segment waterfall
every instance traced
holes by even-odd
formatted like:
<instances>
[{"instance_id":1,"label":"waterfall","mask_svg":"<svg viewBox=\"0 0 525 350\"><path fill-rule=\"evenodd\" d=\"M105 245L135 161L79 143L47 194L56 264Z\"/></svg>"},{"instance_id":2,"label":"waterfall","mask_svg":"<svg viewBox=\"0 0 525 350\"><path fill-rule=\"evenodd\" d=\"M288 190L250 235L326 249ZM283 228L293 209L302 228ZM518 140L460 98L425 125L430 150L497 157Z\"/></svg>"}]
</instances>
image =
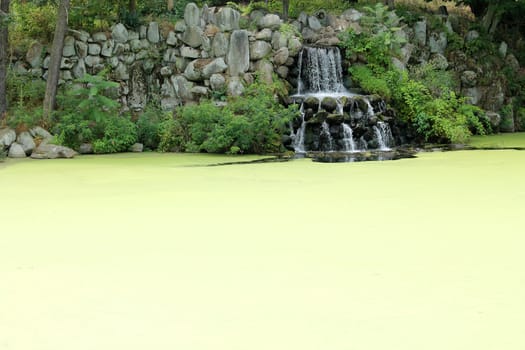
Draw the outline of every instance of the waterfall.
<instances>
[{"instance_id":1,"label":"waterfall","mask_svg":"<svg viewBox=\"0 0 525 350\"><path fill-rule=\"evenodd\" d=\"M298 88L298 94L325 93L345 93L346 90L343 84L343 77L340 52L338 48L328 48L304 47L299 55L298 64L299 71Z\"/></svg>"},{"instance_id":2,"label":"waterfall","mask_svg":"<svg viewBox=\"0 0 525 350\"><path fill-rule=\"evenodd\" d=\"M328 123L324 121L321 126L320 141L320 148L325 151L333 151L333 141Z\"/></svg>"},{"instance_id":3,"label":"waterfall","mask_svg":"<svg viewBox=\"0 0 525 350\"><path fill-rule=\"evenodd\" d=\"M304 108L304 104L301 104L300 108L301 120L301 124L295 135L293 135L293 130L292 128L293 147L295 152L298 153L305 153L304 140L306 125L304 117L305 117Z\"/></svg>"},{"instance_id":4,"label":"waterfall","mask_svg":"<svg viewBox=\"0 0 525 350\"><path fill-rule=\"evenodd\" d=\"M353 131L349 125L345 123L343 123L343 132L344 136L343 141L344 151L347 152L354 152L356 151L356 147L355 142L353 138Z\"/></svg>"},{"instance_id":5,"label":"waterfall","mask_svg":"<svg viewBox=\"0 0 525 350\"><path fill-rule=\"evenodd\" d=\"M388 124L384 122L378 122L376 126L373 127L378 142L379 148L379 149L383 151L388 151L392 149L390 147L393 142L393 137L391 131L391 130Z\"/></svg>"}]
</instances>

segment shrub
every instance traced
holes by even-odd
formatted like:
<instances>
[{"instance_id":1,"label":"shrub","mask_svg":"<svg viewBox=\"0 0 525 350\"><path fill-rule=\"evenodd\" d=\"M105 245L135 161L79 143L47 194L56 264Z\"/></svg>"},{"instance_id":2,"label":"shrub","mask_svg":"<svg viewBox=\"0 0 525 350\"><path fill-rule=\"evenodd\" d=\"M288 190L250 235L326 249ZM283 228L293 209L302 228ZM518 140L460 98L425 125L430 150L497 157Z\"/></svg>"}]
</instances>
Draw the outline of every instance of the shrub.
<instances>
[{"instance_id":1,"label":"shrub","mask_svg":"<svg viewBox=\"0 0 525 350\"><path fill-rule=\"evenodd\" d=\"M136 123L137 127L137 135L138 141L144 145L145 149L154 150L158 148L160 140L160 134L159 130L161 121L163 117L163 112L159 108L152 106L148 105L145 109L139 116Z\"/></svg>"},{"instance_id":2,"label":"shrub","mask_svg":"<svg viewBox=\"0 0 525 350\"><path fill-rule=\"evenodd\" d=\"M93 142L93 149L95 153L109 153L124 152L128 150L130 146L134 144L137 140L137 126L130 120L129 116L114 116L109 118L104 119L103 124L101 127L103 136Z\"/></svg>"},{"instance_id":3,"label":"shrub","mask_svg":"<svg viewBox=\"0 0 525 350\"><path fill-rule=\"evenodd\" d=\"M33 40L40 40L46 42L51 42L55 28L56 18L56 6L50 3L42 4L36 4L32 2L22 2L12 2L11 13L12 18L9 30L10 41L13 46L25 50Z\"/></svg>"}]
</instances>

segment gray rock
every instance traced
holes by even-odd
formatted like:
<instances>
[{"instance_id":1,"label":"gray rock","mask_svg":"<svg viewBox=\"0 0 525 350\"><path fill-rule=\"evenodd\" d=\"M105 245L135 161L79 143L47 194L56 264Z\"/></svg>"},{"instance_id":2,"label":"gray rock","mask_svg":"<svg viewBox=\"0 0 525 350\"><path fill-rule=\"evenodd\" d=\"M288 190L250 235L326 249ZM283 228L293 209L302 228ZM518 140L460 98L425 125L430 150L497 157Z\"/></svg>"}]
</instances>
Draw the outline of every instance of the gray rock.
<instances>
[{"instance_id":1,"label":"gray rock","mask_svg":"<svg viewBox=\"0 0 525 350\"><path fill-rule=\"evenodd\" d=\"M128 44L119 43L115 43L115 46L113 52L114 55L121 55L129 51L130 49L130 45Z\"/></svg>"},{"instance_id":2,"label":"gray rock","mask_svg":"<svg viewBox=\"0 0 525 350\"><path fill-rule=\"evenodd\" d=\"M102 45L101 51L101 55L105 57L111 57L113 54L113 52L115 44L114 40L110 40L112 39L105 41Z\"/></svg>"},{"instance_id":3,"label":"gray rock","mask_svg":"<svg viewBox=\"0 0 525 350\"><path fill-rule=\"evenodd\" d=\"M191 93L191 90L194 84L188 81L185 77L181 75L176 75L178 76L172 76L171 80L176 96L181 100L186 101L194 99Z\"/></svg>"},{"instance_id":4,"label":"gray rock","mask_svg":"<svg viewBox=\"0 0 525 350\"><path fill-rule=\"evenodd\" d=\"M160 37L159 26L157 22L150 22L148 26L147 33L147 40L151 43L155 44L160 42Z\"/></svg>"},{"instance_id":5,"label":"gray rock","mask_svg":"<svg viewBox=\"0 0 525 350\"><path fill-rule=\"evenodd\" d=\"M95 43L90 43L88 46L88 53L89 55L98 56L101 52L101 47L99 44Z\"/></svg>"},{"instance_id":6,"label":"gray rock","mask_svg":"<svg viewBox=\"0 0 525 350\"><path fill-rule=\"evenodd\" d=\"M49 140L53 138L53 136L46 130L39 126L36 126L29 130L30 135L35 138L39 138L43 140Z\"/></svg>"},{"instance_id":7,"label":"gray rock","mask_svg":"<svg viewBox=\"0 0 525 350\"><path fill-rule=\"evenodd\" d=\"M190 81L199 81L203 80L201 69L200 69L198 60L197 60L190 62L186 67L186 68L184 72L184 77Z\"/></svg>"},{"instance_id":8,"label":"gray rock","mask_svg":"<svg viewBox=\"0 0 525 350\"><path fill-rule=\"evenodd\" d=\"M33 68L37 68L41 66L42 64L44 52L44 46L40 43L36 41L29 47L29 48L26 54L26 60L30 65Z\"/></svg>"},{"instance_id":9,"label":"gray rock","mask_svg":"<svg viewBox=\"0 0 525 350\"><path fill-rule=\"evenodd\" d=\"M36 159L46 159L67 158L73 158L77 153L73 150L67 147L63 146L56 145L44 142L39 145L33 152L31 155L31 158Z\"/></svg>"},{"instance_id":10,"label":"gray rock","mask_svg":"<svg viewBox=\"0 0 525 350\"><path fill-rule=\"evenodd\" d=\"M225 72L228 67L224 61L225 60L221 57L216 59L205 65L202 69L202 76L206 79L210 78L213 74Z\"/></svg>"},{"instance_id":11,"label":"gray rock","mask_svg":"<svg viewBox=\"0 0 525 350\"><path fill-rule=\"evenodd\" d=\"M3 128L5 129L0 129L0 150L2 150L8 148L16 139L16 133L13 129L7 128Z\"/></svg>"},{"instance_id":12,"label":"gray rock","mask_svg":"<svg viewBox=\"0 0 525 350\"><path fill-rule=\"evenodd\" d=\"M269 55L272 51L272 47L271 46L268 42L264 41L256 41L250 44L250 59L253 60L258 60L264 58Z\"/></svg>"},{"instance_id":13,"label":"gray rock","mask_svg":"<svg viewBox=\"0 0 525 350\"><path fill-rule=\"evenodd\" d=\"M178 56L179 57L180 56L180 52L178 49L168 48L164 53L163 60L164 62L169 63L175 63Z\"/></svg>"},{"instance_id":14,"label":"gray rock","mask_svg":"<svg viewBox=\"0 0 525 350\"><path fill-rule=\"evenodd\" d=\"M447 59L443 54L437 53L430 58L429 63L433 65L436 69L441 70L446 70L449 66L448 60Z\"/></svg>"},{"instance_id":15,"label":"gray rock","mask_svg":"<svg viewBox=\"0 0 525 350\"><path fill-rule=\"evenodd\" d=\"M176 46L178 44L178 40L175 33L172 31L170 31L166 40L167 45L174 46Z\"/></svg>"},{"instance_id":16,"label":"gray rock","mask_svg":"<svg viewBox=\"0 0 525 350\"><path fill-rule=\"evenodd\" d=\"M464 86L469 88L473 87L477 85L477 80L478 76L477 76L476 72L469 70L465 71L461 74L461 81Z\"/></svg>"},{"instance_id":17,"label":"gray rock","mask_svg":"<svg viewBox=\"0 0 525 350\"><path fill-rule=\"evenodd\" d=\"M73 68L74 64L75 64L71 59L66 57L62 57L60 67L60 69L69 69Z\"/></svg>"},{"instance_id":18,"label":"gray rock","mask_svg":"<svg viewBox=\"0 0 525 350\"><path fill-rule=\"evenodd\" d=\"M19 144L15 142L14 144L13 142L9 148L8 157L11 158L26 158L27 155L26 154L22 146L22 145Z\"/></svg>"},{"instance_id":19,"label":"gray rock","mask_svg":"<svg viewBox=\"0 0 525 350\"><path fill-rule=\"evenodd\" d=\"M228 52L229 46L229 41L227 37L224 33L220 32L218 33L217 33L213 39L212 46L212 51L214 56L217 57L221 57L225 56Z\"/></svg>"},{"instance_id":20,"label":"gray rock","mask_svg":"<svg viewBox=\"0 0 525 350\"><path fill-rule=\"evenodd\" d=\"M12 68L15 73L19 75L24 75L28 74L28 71L24 62L20 61L16 61L13 66L13 68ZM46 59L47 59L47 62L49 62L49 57L48 55L44 61L44 68L48 69L45 66Z\"/></svg>"},{"instance_id":21,"label":"gray rock","mask_svg":"<svg viewBox=\"0 0 525 350\"><path fill-rule=\"evenodd\" d=\"M223 31L231 31L239 29L239 21L241 16L239 12L229 7L222 7L216 15L216 25Z\"/></svg>"},{"instance_id":22,"label":"gray rock","mask_svg":"<svg viewBox=\"0 0 525 350\"><path fill-rule=\"evenodd\" d=\"M358 22L363 16L364 15L360 12L354 9L347 9L341 16L341 17L349 21L354 22Z\"/></svg>"},{"instance_id":23,"label":"gray rock","mask_svg":"<svg viewBox=\"0 0 525 350\"><path fill-rule=\"evenodd\" d=\"M128 107L134 111L138 111L142 110L146 106L148 93L147 85L147 80L146 76L147 72L143 69L143 65L138 62L130 68L129 90L130 89L128 96Z\"/></svg>"},{"instance_id":24,"label":"gray rock","mask_svg":"<svg viewBox=\"0 0 525 350\"><path fill-rule=\"evenodd\" d=\"M471 104L476 105L478 105L480 101L481 101L483 97L483 93L479 87L474 87L470 88L467 88L462 90L462 94L467 98L466 101Z\"/></svg>"},{"instance_id":25,"label":"gray rock","mask_svg":"<svg viewBox=\"0 0 525 350\"><path fill-rule=\"evenodd\" d=\"M203 41L202 39L203 35L203 31L200 27L196 26L188 26L187 30L182 34L181 40L187 45L191 47L196 48L201 46Z\"/></svg>"},{"instance_id":26,"label":"gray rock","mask_svg":"<svg viewBox=\"0 0 525 350\"><path fill-rule=\"evenodd\" d=\"M391 61L394 67L398 69L398 70L405 71L407 70L405 63L396 57L391 57Z\"/></svg>"},{"instance_id":27,"label":"gray rock","mask_svg":"<svg viewBox=\"0 0 525 350\"><path fill-rule=\"evenodd\" d=\"M129 150L130 152L139 153L143 152L144 146L142 143L136 143L131 146L130 146Z\"/></svg>"},{"instance_id":28,"label":"gray rock","mask_svg":"<svg viewBox=\"0 0 525 350\"><path fill-rule=\"evenodd\" d=\"M304 12L299 13L298 22L302 24L304 26L308 25L308 15Z\"/></svg>"},{"instance_id":29,"label":"gray rock","mask_svg":"<svg viewBox=\"0 0 525 350\"><path fill-rule=\"evenodd\" d=\"M414 26L414 34L416 43L422 46L426 46L427 37L427 33L426 35L427 29L427 24L426 20L422 20L417 22L416 22Z\"/></svg>"},{"instance_id":30,"label":"gray rock","mask_svg":"<svg viewBox=\"0 0 525 350\"><path fill-rule=\"evenodd\" d=\"M66 36L64 39L63 56L66 57L71 57L75 55L76 54L75 49L75 40L73 36Z\"/></svg>"},{"instance_id":31,"label":"gray rock","mask_svg":"<svg viewBox=\"0 0 525 350\"><path fill-rule=\"evenodd\" d=\"M142 39L147 39L147 26L143 25L142 24L139 28L139 40Z\"/></svg>"},{"instance_id":32,"label":"gray rock","mask_svg":"<svg viewBox=\"0 0 525 350\"><path fill-rule=\"evenodd\" d=\"M185 70L186 67L190 61L189 59L182 57L177 57L175 61L175 65L176 69L180 72Z\"/></svg>"},{"instance_id":33,"label":"gray rock","mask_svg":"<svg viewBox=\"0 0 525 350\"><path fill-rule=\"evenodd\" d=\"M296 37L293 37L288 40L288 47L290 55L290 56L294 57L297 56L303 46L300 40Z\"/></svg>"},{"instance_id":34,"label":"gray rock","mask_svg":"<svg viewBox=\"0 0 525 350\"><path fill-rule=\"evenodd\" d=\"M72 74L70 70L61 70L60 73L60 79L65 81L69 81L73 80L73 78Z\"/></svg>"},{"instance_id":35,"label":"gray rock","mask_svg":"<svg viewBox=\"0 0 525 350\"><path fill-rule=\"evenodd\" d=\"M146 34L142 35L142 37L140 33L130 30L128 32L128 41L134 40L147 39L147 27L143 26L140 26L140 30L145 30L146 32Z\"/></svg>"},{"instance_id":36,"label":"gray rock","mask_svg":"<svg viewBox=\"0 0 525 350\"><path fill-rule=\"evenodd\" d=\"M184 16L184 20L187 26L200 26L201 22L200 14L200 10L196 4L194 3L188 3L185 8Z\"/></svg>"},{"instance_id":37,"label":"gray rock","mask_svg":"<svg viewBox=\"0 0 525 350\"><path fill-rule=\"evenodd\" d=\"M406 65L409 61L415 48L414 44L408 43L402 47L400 51L401 55L401 61Z\"/></svg>"},{"instance_id":38,"label":"gray rock","mask_svg":"<svg viewBox=\"0 0 525 350\"><path fill-rule=\"evenodd\" d=\"M209 93L209 91L206 87L202 86L194 86L190 91L194 96L207 97ZM198 97L197 98L198 100Z\"/></svg>"},{"instance_id":39,"label":"gray rock","mask_svg":"<svg viewBox=\"0 0 525 350\"><path fill-rule=\"evenodd\" d=\"M268 14L259 19L258 23L257 24L259 28L270 28L268 29L276 30L280 28L281 24L281 20L279 16L274 14Z\"/></svg>"},{"instance_id":40,"label":"gray rock","mask_svg":"<svg viewBox=\"0 0 525 350\"><path fill-rule=\"evenodd\" d=\"M309 16L308 19L308 27L314 31L315 32L319 32L322 28L322 26L320 22L317 17L313 16Z\"/></svg>"},{"instance_id":41,"label":"gray rock","mask_svg":"<svg viewBox=\"0 0 525 350\"><path fill-rule=\"evenodd\" d=\"M239 77L235 76L233 78L232 76L228 84L228 94L231 96L241 96L243 93L245 89Z\"/></svg>"},{"instance_id":42,"label":"gray rock","mask_svg":"<svg viewBox=\"0 0 525 350\"><path fill-rule=\"evenodd\" d=\"M77 30L73 31L72 30L73 35L77 41L83 42L85 43L90 39L90 35L88 32L81 30L75 31Z\"/></svg>"},{"instance_id":43,"label":"gray rock","mask_svg":"<svg viewBox=\"0 0 525 350\"><path fill-rule=\"evenodd\" d=\"M76 41L75 44L75 46L78 57L83 58L84 58L87 56L88 52L88 44L85 43L80 41Z\"/></svg>"},{"instance_id":44,"label":"gray rock","mask_svg":"<svg viewBox=\"0 0 525 350\"><path fill-rule=\"evenodd\" d=\"M518 72L520 70L520 66L519 62L516 57L512 54L508 54L505 60L505 62L509 68L511 68L514 72Z\"/></svg>"},{"instance_id":45,"label":"gray rock","mask_svg":"<svg viewBox=\"0 0 525 350\"><path fill-rule=\"evenodd\" d=\"M17 143L22 146L22 148L26 154L26 155L30 155L33 150L35 147L35 141L33 140L33 136L27 131L22 131L18 136L16 139Z\"/></svg>"},{"instance_id":46,"label":"gray rock","mask_svg":"<svg viewBox=\"0 0 525 350\"><path fill-rule=\"evenodd\" d=\"M500 57L505 58L507 54L508 48L508 46L506 42L502 41L499 47L498 52L500 56Z\"/></svg>"},{"instance_id":47,"label":"gray rock","mask_svg":"<svg viewBox=\"0 0 525 350\"><path fill-rule=\"evenodd\" d=\"M129 43L131 51L135 52L139 52L142 48L142 44L140 40L138 39L133 39L135 40L131 40Z\"/></svg>"},{"instance_id":48,"label":"gray rock","mask_svg":"<svg viewBox=\"0 0 525 350\"><path fill-rule=\"evenodd\" d=\"M121 63L120 62L116 68L115 68L113 72L114 78L118 81L127 80L129 79L129 75L127 66L125 64Z\"/></svg>"},{"instance_id":49,"label":"gray rock","mask_svg":"<svg viewBox=\"0 0 525 350\"><path fill-rule=\"evenodd\" d=\"M125 43L128 41L129 35L127 30L123 24L122 23L118 23L113 27L112 34L112 39L117 43Z\"/></svg>"},{"instance_id":50,"label":"gray rock","mask_svg":"<svg viewBox=\"0 0 525 350\"><path fill-rule=\"evenodd\" d=\"M276 51L273 58L273 61L275 65L280 66L284 65L287 61L289 57L289 51L287 47L283 47Z\"/></svg>"},{"instance_id":51,"label":"gray rock","mask_svg":"<svg viewBox=\"0 0 525 350\"><path fill-rule=\"evenodd\" d=\"M240 75L244 73L249 69L250 63L249 43L248 32L245 30L235 30L232 34L230 40L229 50L227 58L230 74L232 77Z\"/></svg>"},{"instance_id":52,"label":"gray rock","mask_svg":"<svg viewBox=\"0 0 525 350\"><path fill-rule=\"evenodd\" d=\"M273 66L269 61L265 60L260 60L255 64L255 68L258 73L259 73L259 77L261 81L269 85L273 84Z\"/></svg>"},{"instance_id":53,"label":"gray rock","mask_svg":"<svg viewBox=\"0 0 525 350\"><path fill-rule=\"evenodd\" d=\"M276 71L279 77L283 79L287 79L289 74L289 68L285 66L279 66Z\"/></svg>"},{"instance_id":54,"label":"gray rock","mask_svg":"<svg viewBox=\"0 0 525 350\"><path fill-rule=\"evenodd\" d=\"M256 40L271 41L273 33L271 29L267 28L265 28L260 31L261 32L257 32L255 36Z\"/></svg>"},{"instance_id":55,"label":"gray rock","mask_svg":"<svg viewBox=\"0 0 525 350\"><path fill-rule=\"evenodd\" d=\"M446 33L442 32L438 33L440 34L434 33L432 33L429 38L429 44L430 52L433 53L437 53L443 55L447 46L448 42Z\"/></svg>"},{"instance_id":56,"label":"gray rock","mask_svg":"<svg viewBox=\"0 0 525 350\"><path fill-rule=\"evenodd\" d=\"M186 23L184 20L180 20L176 22L174 28L175 32L179 33L183 33L186 29L187 28Z\"/></svg>"},{"instance_id":57,"label":"gray rock","mask_svg":"<svg viewBox=\"0 0 525 350\"><path fill-rule=\"evenodd\" d=\"M94 153L93 146L91 143L82 143L79 147L79 148L78 152L81 154L92 154Z\"/></svg>"},{"instance_id":58,"label":"gray rock","mask_svg":"<svg viewBox=\"0 0 525 350\"><path fill-rule=\"evenodd\" d=\"M190 47L184 46L180 49L180 54L182 57L189 58L199 58L200 56L200 51Z\"/></svg>"},{"instance_id":59,"label":"gray rock","mask_svg":"<svg viewBox=\"0 0 525 350\"><path fill-rule=\"evenodd\" d=\"M487 111L486 114L486 116L489 121L491 126L492 126L493 130L498 130L499 126L501 122L501 115L495 112L491 111Z\"/></svg>"},{"instance_id":60,"label":"gray rock","mask_svg":"<svg viewBox=\"0 0 525 350\"><path fill-rule=\"evenodd\" d=\"M87 56L84 60L86 66L89 67L93 67L102 63L103 61L103 59L101 57L97 56Z\"/></svg>"},{"instance_id":61,"label":"gray rock","mask_svg":"<svg viewBox=\"0 0 525 350\"><path fill-rule=\"evenodd\" d=\"M330 37L325 37L320 39L316 41L316 45L323 46L338 46L340 43L340 39L335 36L328 36Z\"/></svg>"},{"instance_id":62,"label":"gray rock","mask_svg":"<svg viewBox=\"0 0 525 350\"><path fill-rule=\"evenodd\" d=\"M102 32L96 32L98 33L94 33L92 37L93 42L98 42L100 43L106 41L107 39L106 33ZM119 26L118 30L122 29ZM122 26L124 29L125 31L125 28L122 24ZM126 32L127 34L127 29Z\"/></svg>"},{"instance_id":63,"label":"gray rock","mask_svg":"<svg viewBox=\"0 0 525 350\"><path fill-rule=\"evenodd\" d=\"M211 89L215 91L224 89L224 88L226 84L226 80L222 74L213 74L210 78L210 83Z\"/></svg>"},{"instance_id":64,"label":"gray rock","mask_svg":"<svg viewBox=\"0 0 525 350\"><path fill-rule=\"evenodd\" d=\"M279 50L280 48L287 47L288 43L288 35L284 35L277 31L274 31L272 37L272 46L274 50Z\"/></svg>"},{"instance_id":65,"label":"gray rock","mask_svg":"<svg viewBox=\"0 0 525 350\"><path fill-rule=\"evenodd\" d=\"M171 67L167 66L163 66L162 68L161 66L160 72L161 76L165 77L167 76L171 76L173 73L173 71Z\"/></svg>"},{"instance_id":66,"label":"gray rock","mask_svg":"<svg viewBox=\"0 0 525 350\"><path fill-rule=\"evenodd\" d=\"M161 99L161 109L164 111L168 111L173 110L179 106L181 105L181 101L178 99L174 97L167 97L169 98L165 98Z\"/></svg>"},{"instance_id":67,"label":"gray rock","mask_svg":"<svg viewBox=\"0 0 525 350\"><path fill-rule=\"evenodd\" d=\"M466 42L470 42L475 40L479 38L480 36L479 32L478 32L475 30L471 30L466 34L465 39Z\"/></svg>"}]
</instances>

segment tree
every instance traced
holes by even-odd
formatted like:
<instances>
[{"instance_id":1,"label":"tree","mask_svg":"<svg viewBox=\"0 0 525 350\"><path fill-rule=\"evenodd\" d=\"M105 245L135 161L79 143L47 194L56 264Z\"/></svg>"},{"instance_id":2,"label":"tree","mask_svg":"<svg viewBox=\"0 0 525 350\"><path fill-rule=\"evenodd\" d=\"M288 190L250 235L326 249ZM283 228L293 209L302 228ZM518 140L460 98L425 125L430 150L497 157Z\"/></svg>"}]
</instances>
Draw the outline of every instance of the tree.
<instances>
[{"instance_id":1,"label":"tree","mask_svg":"<svg viewBox=\"0 0 525 350\"><path fill-rule=\"evenodd\" d=\"M290 1L288 0L283 0L283 20L286 21L288 20L289 10Z\"/></svg>"},{"instance_id":2,"label":"tree","mask_svg":"<svg viewBox=\"0 0 525 350\"><path fill-rule=\"evenodd\" d=\"M6 81L8 61L8 31L7 20L9 12L10 0L0 0L0 121L4 119L7 111L6 85Z\"/></svg>"},{"instance_id":3,"label":"tree","mask_svg":"<svg viewBox=\"0 0 525 350\"><path fill-rule=\"evenodd\" d=\"M49 117L51 112L55 109L57 89L58 85L65 35L67 31L68 23L68 13L70 4L70 0L61 0L59 6L56 26L52 46L45 93L43 107L43 117L45 121Z\"/></svg>"}]
</instances>

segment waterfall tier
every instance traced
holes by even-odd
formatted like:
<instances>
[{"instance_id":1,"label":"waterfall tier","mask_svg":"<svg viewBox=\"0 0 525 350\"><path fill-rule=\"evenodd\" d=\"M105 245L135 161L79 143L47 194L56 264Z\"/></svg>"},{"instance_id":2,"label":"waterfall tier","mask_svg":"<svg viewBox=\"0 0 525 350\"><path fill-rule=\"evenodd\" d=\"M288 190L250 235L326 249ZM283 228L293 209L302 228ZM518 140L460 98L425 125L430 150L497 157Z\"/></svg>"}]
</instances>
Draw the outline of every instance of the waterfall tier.
<instances>
[{"instance_id":1,"label":"waterfall tier","mask_svg":"<svg viewBox=\"0 0 525 350\"><path fill-rule=\"evenodd\" d=\"M292 123L289 147L297 153L303 153L313 151L328 152L332 151L343 152L356 152L368 150L390 150L394 143L394 138L384 115L387 109L384 100L377 96L370 96L354 94L348 91L344 86L340 50L335 47L328 48L322 47L304 47L299 55L298 70L297 94L291 96L293 102L300 105L301 116Z\"/></svg>"}]
</instances>

